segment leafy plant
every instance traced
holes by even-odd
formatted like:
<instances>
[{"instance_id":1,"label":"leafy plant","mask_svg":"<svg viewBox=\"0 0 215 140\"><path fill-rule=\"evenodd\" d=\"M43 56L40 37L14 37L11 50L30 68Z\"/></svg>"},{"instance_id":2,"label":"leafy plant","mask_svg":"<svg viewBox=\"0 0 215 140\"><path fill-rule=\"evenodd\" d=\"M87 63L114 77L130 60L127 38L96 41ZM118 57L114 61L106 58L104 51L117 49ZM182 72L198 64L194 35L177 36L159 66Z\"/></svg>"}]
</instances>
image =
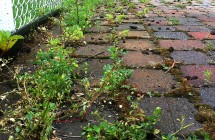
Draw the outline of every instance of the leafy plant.
<instances>
[{"instance_id":1,"label":"leafy plant","mask_svg":"<svg viewBox=\"0 0 215 140\"><path fill-rule=\"evenodd\" d=\"M7 31L0 31L0 49L1 49L3 53L11 49L14 45L19 39L24 39L24 37L20 35L12 35L11 37L11 32Z\"/></svg>"},{"instance_id":2,"label":"leafy plant","mask_svg":"<svg viewBox=\"0 0 215 140\"><path fill-rule=\"evenodd\" d=\"M66 42L73 42L73 43L78 41L84 38L84 35L82 29L78 26L77 25L70 27L66 27L64 31L64 36L63 37Z\"/></svg>"},{"instance_id":3,"label":"leafy plant","mask_svg":"<svg viewBox=\"0 0 215 140\"><path fill-rule=\"evenodd\" d=\"M18 80L18 86L19 84L18 92L20 93L22 100L16 104L17 108L7 113L4 120L1 121L1 125L6 128L5 124L12 121L13 125L9 129L14 128L16 138L21 139L36 139L47 140L52 130L52 123L55 118L57 107L61 105L62 101L66 102L70 101L70 97L68 96L71 92L73 80L75 79L75 70L77 69L78 65L75 59L68 57L71 51L72 50L67 50L62 46L58 39L51 39L49 46L49 50L46 52L41 51L36 55L36 59L34 63L38 69L33 73L26 73L22 75L15 76Z\"/></svg>"},{"instance_id":4,"label":"leafy plant","mask_svg":"<svg viewBox=\"0 0 215 140\"><path fill-rule=\"evenodd\" d=\"M129 119L125 121L117 121L112 123L105 120L101 121L99 125L89 125L83 128L83 130L82 135L86 137L89 140L111 139L130 140L128 139L135 140L142 140L146 139L147 135L150 134L155 134L159 133L159 130L155 129L154 130L154 126L158 120L161 113L161 110L158 106L154 111L153 115L148 117L141 113L135 115L142 117L142 119L136 122L129 121Z\"/></svg>"}]
</instances>

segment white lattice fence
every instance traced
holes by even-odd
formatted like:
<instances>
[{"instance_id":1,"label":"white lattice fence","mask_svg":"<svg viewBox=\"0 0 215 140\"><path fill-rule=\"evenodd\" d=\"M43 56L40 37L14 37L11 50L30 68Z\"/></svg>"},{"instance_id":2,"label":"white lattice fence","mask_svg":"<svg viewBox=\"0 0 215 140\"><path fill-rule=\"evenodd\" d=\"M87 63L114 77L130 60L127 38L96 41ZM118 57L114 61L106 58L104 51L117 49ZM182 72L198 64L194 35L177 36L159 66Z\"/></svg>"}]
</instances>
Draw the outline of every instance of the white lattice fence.
<instances>
[{"instance_id":1,"label":"white lattice fence","mask_svg":"<svg viewBox=\"0 0 215 140\"><path fill-rule=\"evenodd\" d=\"M63 0L0 0L0 10L1 8L0 15L0 30L13 30L18 29L23 26L33 21L41 16L54 10L61 7L62 1ZM12 16L14 18L11 20Z\"/></svg>"}]
</instances>

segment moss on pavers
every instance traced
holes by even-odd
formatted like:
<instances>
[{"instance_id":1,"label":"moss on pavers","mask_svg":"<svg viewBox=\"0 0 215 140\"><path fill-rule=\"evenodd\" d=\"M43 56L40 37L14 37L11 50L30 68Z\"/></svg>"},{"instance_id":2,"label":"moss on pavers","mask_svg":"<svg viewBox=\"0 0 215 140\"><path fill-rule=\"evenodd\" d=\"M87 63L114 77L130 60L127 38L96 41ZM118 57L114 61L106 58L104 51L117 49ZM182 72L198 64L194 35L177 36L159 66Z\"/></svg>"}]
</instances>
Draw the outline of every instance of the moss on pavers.
<instances>
[{"instance_id":1,"label":"moss on pavers","mask_svg":"<svg viewBox=\"0 0 215 140\"><path fill-rule=\"evenodd\" d=\"M160 107L162 111L162 113L160 121L156 124L156 128L160 129L162 134L167 134L172 133L180 129L180 122L176 119L181 119L183 115L185 118L184 125L194 124L178 133L181 134L187 134L193 132L198 129L201 128L201 124L198 123L195 119L195 115L197 112L198 111L194 108L193 104L189 103L187 99L183 98L160 97L149 97L144 99L140 102L140 107L144 110L147 115L151 115L153 111L156 107Z\"/></svg>"},{"instance_id":2,"label":"moss on pavers","mask_svg":"<svg viewBox=\"0 0 215 140\"><path fill-rule=\"evenodd\" d=\"M204 75L204 71L208 70L212 72L212 76L209 78L211 78L210 85L215 86L215 66L213 65L189 65L187 66L181 66L180 69L181 73L182 71L183 77L184 77L188 79L189 83L193 85L195 87L201 87L205 85L206 83L205 79L206 77Z\"/></svg>"},{"instance_id":3,"label":"moss on pavers","mask_svg":"<svg viewBox=\"0 0 215 140\"><path fill-rule=\"evenodd\" d=\"M137 88L137 91L141 93L153 92L158 93L167 93L172 91L172 88L176 87L178 85L176 81L175 81L173 76L169 74L165 73L161 70L143 69L135 69L131 77L128 79L128 83L132 85L133 87Z\"/></svg>"},{"instance_id":4,"label":"moss on pavers","mask_svg":"<svg viewBox=\"0 0 215 140\"><path fill-rule=\"evenodd\" d=\"M208 64L213 61L210 57L205 54L201 52L193 51L175 51L171 53L171 56L174 60L182 62L184 64L192 64L201 65L206 64L204 65Z\"/></svg>"},{"instance_id":5,"label":"moss on pavers","mask_svg":"<svg viewBox=\"0 0 215 140\"><path fill-rule=\"evenodd\" d=\"M205 46L201 41L197 40L160 40L159 42L159 46L163 48L168 49L172 47L173 48L175 49L173 50L185 50L200 49L204 49L205 47Z\"/></svg>"},{"instance_id":6,"label":"moss on pavers","mask_svg":"<svg viewBox=\"0 0 215 140\"><path fill-rule=\"evenodd\" d=\"M136 51L150 49L154 49L155 47L151 41L142 39L128 39L124 41L126 42L125 43L121 43L120 46L120 47L125 49L128 50L134 50Z\"/></svg>"},{"instance_id":7,"label":"moss on pavers","mask_svg":"<svg viewBox=\"0 0 215 140\"><path fill-rule=\"evenodd\" d=\"M127 67L134 68L146 67L149 66L154 67L159 64L161 65L163 62L163 58L161 56L153 54L144 54L141 52L137 52L131 51L122 58L123 62L123 65Z\"/></svg>"}]
</instances>

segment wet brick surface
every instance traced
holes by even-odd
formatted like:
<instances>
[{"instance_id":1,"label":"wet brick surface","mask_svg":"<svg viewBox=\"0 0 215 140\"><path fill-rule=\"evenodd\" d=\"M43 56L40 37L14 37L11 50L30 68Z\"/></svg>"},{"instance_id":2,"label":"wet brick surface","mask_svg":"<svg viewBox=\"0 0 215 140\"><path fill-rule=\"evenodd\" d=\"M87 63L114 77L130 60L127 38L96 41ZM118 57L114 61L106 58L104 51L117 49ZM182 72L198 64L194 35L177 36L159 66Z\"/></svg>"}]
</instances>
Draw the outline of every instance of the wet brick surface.
<instances>
[{"instance_id":1,"label":"wet brick surface","mask_svg":"<svg viewBox=\"0 0 215 140\"><path fill-rule=\"evenodd\" d=\"M133 74L129 80L128 81L133 87L137 88L137 91L144 93L151 92L149 91L162 93L167 92L167 93L171 91L173 86L175 87L176 85L176 81L172 80L175 78L169 74L164 73L162 70L156 70L140 69L136 69L138 70L134 70Z\"/></svg>"},{"instance_id":2,"label":"wet brick surface","mask_svg":"<svg viewBox=\"0 0 215 140\"><path fill-rule=\"evenodd\" d=\"M194 38L202 40L203 39L215 39L215 35L211 35L210 32L188 32L188 34L194 37Z\"/></svg>"},{"instance_id":3,"label":"wet brick surface","mask_svg":"<svg viewBox=\"0 0 215 140\"><path fill-rule=\"evenodd\" d=\"M138 39L127 39L125 43L121 43L120 46L121 47L126 49L127 50L142 50L151 49L155 48L155 47L152 42L148 40Z\"/></svg>"},{"instance_id":4,"label":"wet brick surface","mask_svg":"<svg viewBox=\"0 0 215 140\"><path fill-rule=\"evenodd\" d=\"M94 57L92 58L101 57L105 57L109 56L109 53L107 51L109 47L109 45L103 44L101 45L89 44L83 47L78 48L76 52L74 53L79 57Z\"/></svg>"},{"instance_id":5,"label":"wet brick surface","mask_svg":"<svg viewBox=\"0 0 215 140\"><path fill-rule=\"evenodd\" d=\"M191 50L195 48L196 49L204 49L205 47L205 46L201 41L197 40L161 40L160 39L159 44L162 48L166 48L167 49L171 47L172 47L176 50Z\"/></svg>"},{"instance_id":6,"label":"wet brick surface","mask_svg":"<svg viewBox=\"0 0 215 140\"><path fill-rule=\"evenodd\" d=\"M215 88L213 87L208 88L204 87L205 88L200 88L200 93L202 101L204 104L209 104L212 108L213 106L214 111L215 109Z\"/></svg>"},{"instance_id":7,"label":"wet brick surface","mask_svg":"<svg viewBox=\"0 0 215 140\"><path fill-rule=\"evenodd\" d=\"M188 39L188 37L185 33L181 32L155 32L154 35L159 38L169 39L173 39L186 40Z\"/></svg>"},{"instance_id":8,"label":"wet brick surface","mask_svg":"<svg viewBox=\"0 0 215 140\"><path fill-rule=\"evenodd\" d=\"M187 78L190 84L191 84L195 87L200 87L205 85L205 80L204 71L208 70L212 72L211 81L211 85L215 85L215 66L213 65L209 66L209 65L191 65L187 66L181 66L180 69L183 75L183 77Z\"/></svg>"},{"instance_id":9,"label":"wet brick surface","mask_svg":"<svg viewBox=\"0 0 215 140\"><path fill-rule=\"evenodd\" d=\"M174 26L179 30L183 31L196 32L209 32L212 30L204 26Z\"/></svg>"},{"instance_id":10,"label":"wet brick surface","mask_svg":"<svg viewBox=\"0 0 215 140\"><path fill-rule=\"evenodd\" d=\"M96 26L96 25L92 27L85 32L92 33L106 33L110 32L110 27L108 26Z\"/></svg>"},{"instance_id":11,"label":"wet brick surface","mask_svg":"<svg viewBox=\"0 0 215 140\"><path fill-rule=\"evenodd\" d=\"M128 23L126 24L122 24L117 27L117 30L121 31L124 30L129 30L129 31L133 30L144 31L145 30L145 26L144 28L143 24L136 24Z\"/></svg>"},{"instance_id":12,"label":"wet brick surface","mask_svg":"<svg viewBox=\"0 0 215 140\"><path fill-rule=\"evenodd\" d=\"M134 51L130 52L123 57L123 64L128 67L134 67L132 68L141 67L150 66L154 66L158 64L161 64L163 61L162 57L158 55L150 54L144 54L141 52L132 52Z\"/></svg>"},{"instance_id":13,"label":"wet brick surface","mask_svg":"<svg viewBox=\"0 0 215 140\"><path fill-rule=\"evenodd\" d=\"M98 44L104 44L109 42L108 38L109 36L109 34L107 33L102 33L104 34L98 33L87 33L85 36L85 40L87 43Z\"/></svg>"},{"instance_id":14,"label":"wet brick surface","mask_svg":"<svg viewBox=\"0 0 215 140\"><path fill-rule=\"evenodd\" d=\"M97 78L101 78L102 76L103 69L106 64L112 64L112 61L108 59L91 59L84 61L87 62L89 67L88 70L89 71L87 75L88 77Z\"/></svg>"},{"instance_id":15,"label":"wet brick surface","mask_svg":"<svg viewBox=\"0 0 215 140\"><path fill-rule=\"evenodd\" d=\"M161 129L161 133L165 134L174 132L180 129L180 122L176 120L179 119L181 119L183 115L185 117L185 121L184 124L187 125L194 123L192 126L187 128L180 132L180 134L187 134L190 132L194 132L195 129L201 128L201 124L195 121L195 115L197 112L197 111L191 103L189 103L187 99L183 98L176 98L164 97L166 98L160 97L150 97L152 98L148 98L142 99L144 100L140 102L140 107L144 110L146 114L151 115L152 115L153 111L156 107L160 107L162 111L161 119L156 126Z\"/></svg>"},{"instance_id":16,"label":"wet brick surface","mask_svg":"<svg viewBox=\"0 0 215 140\"><path fill-rule=\"evenodd\" d=\"M202 52L192 51L173 51L175 52L171 53L171 56L174 60L182 62L184 64L194 64L198 65L207 64L210 62L212 62L212 59L203 53Z\"/></svg>"},{"instance_id":17,"label":"wet brick surface","mask_svg":"<svg viewBox=\"0 0 215 140\"><path fill-rule=\"evenodd\" d=\"M149 29L152 29L154 31L175 31L175 28L171 26L149 26Z\"/></svg>"},{"instance_id":18,"label":"wet brick surface","mask_svg":"<svg viewBox=\"0 0 215 140\"><path fill-rule=\"evenodd\" d=\"M150 37L148 33L149 32L143 31L129 31L127 38L130 39L145 39L150 38Z\"/></svg>"}]
</instances>

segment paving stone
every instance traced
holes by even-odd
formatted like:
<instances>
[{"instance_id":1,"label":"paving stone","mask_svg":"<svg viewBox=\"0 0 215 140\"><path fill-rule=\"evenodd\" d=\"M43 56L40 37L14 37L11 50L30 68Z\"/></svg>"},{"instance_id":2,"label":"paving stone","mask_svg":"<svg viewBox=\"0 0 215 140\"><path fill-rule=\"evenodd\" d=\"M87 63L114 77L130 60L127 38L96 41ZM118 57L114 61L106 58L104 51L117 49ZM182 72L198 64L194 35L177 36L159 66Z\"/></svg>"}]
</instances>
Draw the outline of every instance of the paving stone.
<instances>
[{"instance_id":1,"label":"paving stone","mask_svg":"<svg viewBox=\"0 0 215 140\"><path fill-rule=\"evenodd\" d=\"M149 18L150 17L158 17L158 14L148 13L150 14L145 14L145 17Z\"/></svg>"},{"instance_id":2,"label":"paving stone","mask_svg":"<svg viewBox=\"0 0 215 140\"><path fill-rule=\"evenodd\" d=\"M169 23L169 22L166 18L162 17L150 17L148 18L144 18L144 24L146 24L150 26L151 25L168 25Z\"/></svg>"},{"instance_id":3,"label":"paving stone","mask_svg":"<svg viewBox=\"0 0 215 140\"><path fill-rule=\"evenodd\" d=\"M215 27L215 22L203 22L207 25L210 26Z\"/></svg>"},{"instance_id":4,"label":"paving stone","mask_svg":"<svg viewBox=\"0 0 215 140\"><path fill-rule=\"evenodd\" d=\"M150 54L144 54L141 52L137 52L131 51L122 58L123 62L123 66L124 64L125 66L134 68L138 67L153 66L158 65L156 64L161 64L163 61L162 57L158 55Z\"/></svg>"},{"instance_id":5,"label":"paving stone","mask_svg":"<svg viewBox=\"0 0 215 140\"><path fill-rule=\"evenodd\" d=\"M201 22L192 21L186 20L179 20L179 24L184 25L196 26L205 25Z\"/></svg>"},{"instance_id":6,"label":"paving stone","mask_svg":"<svg viewBox=\"0 0 215 140\"><path fill-rule=\"evenodd\" d=\"M120 24L117 28L117 30L121 31L126 30L131 30L129 31L133 30L144 31L145 30L145 26L144 28L143 24L138 24L126 23L124 24Z\"/></svg>"},{"instance_id":7,"label":"paving stone","mask_svg":"<svg viewBox=\"0 0 215 140\"><path fill-rule=\"evenodd\" d=\"M211 30L210 29L205 27L206 26L174 26L179 30L183 31L196 32L210 32Z\"/></svg>"},{"instance_id":8,"label":"paving stone","mask_svg":"<svg viewBox=\"0 0 215 140\"><path fill-rule=\"evenodd\" d=\"M149 35L148 32L144 31L129 31L128 36L125 38L132 39L147 39L151 37Z\"/></svg>"},{"instance_id":9,"label":"paving stone","mask_svg":"<svg viewBox=\"0 0 215 140\"><path fill-rule=\"evenodd\" d=\"M168 48L172 47L176 50L192 50L193 48L198 49L196 48L200 49L204 49L205 47L205 46L201 41L197 40L160 40L159 42L159 46L163 48L170 49Z\"/></svg>"},{"instance_id":10,"label":"paving stone","mask_svg":"<svg viewBox=\"0 0 215 140\"><path fill-rule=\"evenodd\" d=\"M131 19L136 19L137 18L136 15L132 14L133 13L128 13L126 16L126 18Z\"/></svg>"},{"instance_id":11,"label":"paving stone","mask_svg":"<svg viewBox=\"0 0 215 140\"><path fill-rule=\"evenodd\" d=\"M144 24L149 26L153 25L152 26L160 25L158 26L169 26L169 21L158 21L154 22L148 21L144 21Z\"/></svg>"},{"instance_id":12,"label":"paving stone","mask_svg":"<svg viewBox=\"0 0 215 140\"><path fill-rule=\"evenodd\" d=\"M215 60L215 51L209 51L207 54L211 59L213 59L214 62ZM214 49L215 50L215 46L213 47Z\"/></svg>"},{"instance_id":13,"label":"paving stone","mask_svg":"<svg viewBox=\"0 0 215 140\"><path fill-rule=\"evenodd\" d=\"M75 53L77 56L78 57L95 57L93 58L101 57L105 57L109 56L109 54L107 50L108 50L109 46L110 45L103 44L101 45L89 44L83 47L78 48Z\"/></svg>"},{"instance_id":14,"label":"paving stone","mask_svg":"<svg viewBox=\"0 0 215 140\"><path fill-rule=\"evenodd\" d=\"M154 31L175 31L175 28L172 26L149 26L148 28L153 30Z\"/></svg>"},{"instance_id":15,"label":"paving stone","mask_svg":"<svg viewBox=\"0 0 215 140\"><path fill-rule=\"evenodd\" d=\"M107 33L102 33L104 34L100 33L88 33L86 34L85 35L85 40L87 43L98 44L104 44L109 42L109 38L108 40L109 37L109 34Z\"/></svg>"},{"instance_id":16,"label":"paving stone","mask_svg":"<svg viewBox=\"0 0 215 140\"><path fill-rule=\"evenodd\" d=\"M190 84L191 84L195 87L200 87L204 85L205 83L204 71L208 70L212 72L211 81L211 85L215 86L215 66L213 65L191 65L187 66L181 66L180 69L183 75L183 77L187 78Z\"/></svg>"},{"instance_id":17,"label":"paving stone","mask_svg":"<svg viewBox=\"0 0 215 140\"><path fill-rule=\"evenodd\" d=\"M127 39L125 43L121 43L120 46L121 47L126 49L127 50L137 50L135 51L142 50L151 49L155 48L155 47L152 42L148 40L138 39Z\"/></svg>"},{"instance_id":18,"label":"paving stone","mask_svg":"<svg viewBox=\"0 0 215 140\"><path fill-rule=\"evenodd\" d=\"M133 18L129 19L126 19L121 22L124 23L132 23L137 24L140 23L138 24L142 23L142 20L135 18L137 19L131 19Z\"/></svg>"},{"instance_id":19,"label":"paving stone","mask_svg":"<svg viewBox=\"0 0 215 140\"><path fill-rule=\"evenodd\" d=\"M215 111L215 88L213 87L208 88L206 87L202 87L201 89L200 87L200 92L201 98L203 103L206 104L210 105Z\"/></svg>"},{"instance_id":20,"label":"paving stone","mask_svg":"<svg viewBox=\"0 0 215 140\"><path fill-rule=\"evenodd\" d=\"M168 13L170 14L162 14L162 16L167 18L174 17L176 18L181 17L185 17L185 15L183 14L172 14Z\"/></svg>"},{"instance_id":21,"label":"paving stone","mask_svg":"<svg viewBox=\"0 0 215 140\"><path fill-rule=\"evenodd\" d=\"M184 22L189 22L187 21L192 22L196 22L200 21L200 20L196 18L191 18L187 17L185 18L177 18L179 21L183 23Z\"/></svg>"},{"instance_id":22,"label":"paving stone","mask_svg":"<svg viewBox=\"0 0 215 140\"><path fill-rule=\"evenodd\" d=\"M159 38L172 39L187 40L188 38L188 37L185 33L181 32L155 32L154 35Z\"/></svg>"},{"instance_id":23,"label":"paving stone","mask_svg":"<svg viewBox=\"0 0 215 140\"><path fill-rule=\"evenodd\" d=\"M163 21L167 21L167 19L163 17L147 17L149 18L144 18L144 21L157 22Z\"/></svg>"},{"instance_id":24,"label":"paving stone","mask_svg":"<svg viewBox=\"0 0 215 140\"><path fill-rule=\"evenodd\" d=\"M188 6L187 9L188 7L188 11L186 15L188 17L194 17L199 18L197 17L202 17L202 15L206 14L203 12L198 11L200 10L191 9L190 10Z\"/></svg>"},{"instance_id":25,"label":"paving stone","mask_svg":"<svg viewBox=\"0 0 215 140\"><path fill-rule=\"evenodd\" d=\"M179 119L181 119L183 115L185 118L184 124L185 126L193 123L195 125L192 125L189 127L181 131L179 134L187 134L193 132L197 129L201 128L202 125L198 123L195 119L195 115L197 114L197 111L191 103L189 103L187 99L183 98L160 97L149 97L144 99L140 102L140 106L144 111L147 115L152 115L153 111L156 107L160 107L161 109L162 114L160 120L156 125L156 128L161 130L161 133L164 134L169 134L175 132L180 129L180 122L176 120Z\"/></svg>"},{"instance_id":26,"label":"paving stone","mask_svg":"<svg viewBox=\"0 0 215 140\"><path fill-rule=\"evenodd\" d=\"M172 80L175 78L172 75L164 73L162 70L158 70L140 69L135 69L131 77L128 79L128 83L130 84L137 89L137 91L144 93L151 92L149 91L161 93L166 93L171 91L173 86L177 86L177 85L176 81Z\"/></svg>"},{"instance_id":27,"label":"paving stone","mask_svg":"<svg viewBox=\"0 0 215 140\"><path fill-rule=\"evenodd\" d=\"M59 122L59 121L54 122L53 125L54 126L56 130L56 134L58 137L59 138L63 140L85 140L85 138L81 137L82 130L83 127L88 125L89 124L93 125L96 124L98 125L98 122L99 118L91 115L87 115L87 121L80 121L81 118L66 118L72 122L60 123ZM100 112L101 116L101 117L110 122L113 122L117 120L117 118L116 114L111 111L102 109L99 110L103 110ZM94 112L96 107L92 106L90 111L88 112Z\"/></svg>"},{"instance_id":28,"label":"paving stone","mask_svg":"<svg viewBox=\"0 0 215 140\"><path fill-rule=\"evenodd\" d=\"M176 10L163 10L163 13L166 14L170 14L174 16L179 15L184 15L184 12L183 12ZM164 8L165 8L165 7L164 6Z\"/></svg>"},{"instance_id":29,"label":"paving stone","mask_svg":"<svg viewBox=\"0 0 215 140\"><path fill-rule=\"evenodd\" d=\"M208 22L215 22L215 18L203 17L201 18L197 18L200 19L201 21Z\"/></svg>"},{"instance_id":30,"label":"paving stone","mask_svg":"<svg viewBox=\"0 0 215 140\"><path fill-rule=\"evenodd\" d=\"M210 32L189 32L187 33L197 39L203 40L204 39L215 39L215 35L211 35Z\"/></svg>"},{"instance_id":31,"label":"paving stone","mask_svg":"<svg viewBox=\"0 0 215 140\"><path fill-rule=\"evenodd\" d=\"M171 53L171 56L174 60L182 62L185 64L194 64L198 65L209 64L207 63L212 62L212 58L211 60L210 57L205 54L201 52L193 51L175 51Z\"/></svg>"},{"instance_id":32,"label":"paving stone","mask_svg":"<svg viewBox=\"0 0 215 140\"><path fill-rule=\"evenodd\" d=\"M92 27L85 32L89 33L109 33L111 29L109 26L96 26L96 25Z\"/></svg>"},{"instance_id":33,"label":"paving stone","mask_svg":"<svg viewBox=\"0 0 215 140\"><path fill-rule=\"evenodd\" d=\"M89 73L87 75L88 77L97 78L101 78L102 76L103 69L106 64L111 64L113 63L112 60L108 59L85 59L88 64L88 69Z\"/></svg>"}]
</instances>

